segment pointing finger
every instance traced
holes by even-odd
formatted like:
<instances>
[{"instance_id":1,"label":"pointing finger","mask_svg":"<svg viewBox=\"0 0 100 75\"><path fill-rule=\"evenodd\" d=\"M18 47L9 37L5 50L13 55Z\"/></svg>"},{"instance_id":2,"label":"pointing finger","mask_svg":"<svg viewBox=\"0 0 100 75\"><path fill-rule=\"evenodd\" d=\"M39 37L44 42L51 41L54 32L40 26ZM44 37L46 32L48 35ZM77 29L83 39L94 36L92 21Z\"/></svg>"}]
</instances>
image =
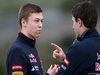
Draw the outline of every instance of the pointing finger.
<instances>
[{"instance_id":1,"label":"pointing finger","mask_svg":"<svg viewBox=\"0 0 100 75\"><path fill-rule=\"evenodd\" d=\"M57 49L61 49L59 46L53 43L51 43L52 46Z\"/></svg>"}]
</instances>

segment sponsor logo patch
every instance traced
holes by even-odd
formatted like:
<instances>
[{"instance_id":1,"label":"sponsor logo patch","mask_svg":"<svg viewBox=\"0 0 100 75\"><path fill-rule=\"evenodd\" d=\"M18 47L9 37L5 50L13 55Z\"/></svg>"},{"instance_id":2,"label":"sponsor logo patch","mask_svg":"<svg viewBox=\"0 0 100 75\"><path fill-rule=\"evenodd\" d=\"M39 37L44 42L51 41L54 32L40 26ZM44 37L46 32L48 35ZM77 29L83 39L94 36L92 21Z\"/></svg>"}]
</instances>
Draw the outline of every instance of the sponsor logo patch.
<instances>
[{"instance_id":1,"label":"sponsor logo patch","mask_svg":"<svg viewBox=\"0 0 100 75\"><path fill-rule=\"evenodd\" d=\"M65 57L64 62L66 65L69 65L69 62Z\"/></svg>"},{"instance_id":2,"label":"sponsor logo patch","mask_svg":"<svg viewBox=\"0 0 100 75\"><path fill-rule=\"evenodd\" d=\"M65 70L66 70L66 66L62 65L60 66Z\"/></svg>"},{"instance_id":3,"label":"sponsor logo patch","mask_svg":"<svg viewBox=\"0 0 100 75\"><path fill-rule=\"evenodd\" d=\"M13 65L12 68L12 70L22 70L23 69L21 65Z\"/></svg>"},{"instance_id":4,"label":"sponsor logo patch","mask_svg":"<svg viewBox=\"0 0 100 75\"><path fill-rule=\"evenodd\" d=\"M23 75L23 72L21 71L16 71L11 73L13 74L11 75Z\"/></svg>"},{"instance_id":5,"label":"sponsor logo patch","mask_svg":"<svg viewBox=\"0 0 100 75\"><path fill-rule=\"evenodd\" d=\"M37 66L32 66L31 72L32 71L39 71L39 67Z\"/></svg>"}]
</instances>

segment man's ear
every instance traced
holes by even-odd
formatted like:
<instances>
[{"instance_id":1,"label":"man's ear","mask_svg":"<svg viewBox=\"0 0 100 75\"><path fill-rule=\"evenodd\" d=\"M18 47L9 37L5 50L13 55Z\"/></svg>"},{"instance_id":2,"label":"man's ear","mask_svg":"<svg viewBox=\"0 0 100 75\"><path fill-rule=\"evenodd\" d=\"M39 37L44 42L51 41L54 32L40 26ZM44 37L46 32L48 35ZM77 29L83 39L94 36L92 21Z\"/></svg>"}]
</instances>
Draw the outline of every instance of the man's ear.
<instances>
[{"instance_id":1,"label":"man's ear","mask_svg":"<svg viewBox=\"0 0 100 75\"><path fill-rule=\"evenodd\" d=\"M77 21L79 25L80 28L83 24L83 21L79 18L78 17Z\"/></svg>"},{"instance_id":2,"label":"man's ear","mask_svg":"<svg viewBox=\"0 0 100 75\"><path fill-rule=\"evenodd\" d=\"M22 26L25 27L26 27L26 20L22 18L21 21Z\"/></svg>"}]
</instances>

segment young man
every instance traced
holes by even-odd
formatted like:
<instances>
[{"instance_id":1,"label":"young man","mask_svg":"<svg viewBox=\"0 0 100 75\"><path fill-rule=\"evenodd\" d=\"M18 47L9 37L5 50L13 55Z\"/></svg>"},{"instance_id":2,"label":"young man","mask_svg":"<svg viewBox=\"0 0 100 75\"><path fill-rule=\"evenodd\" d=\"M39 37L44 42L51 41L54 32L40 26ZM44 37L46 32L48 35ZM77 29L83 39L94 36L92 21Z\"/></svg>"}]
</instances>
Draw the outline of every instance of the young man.
<instances>
[{"instance_id":1,"label":"young man","mask_svg":"<svg viewBox=\"0 0 100 75\"><path fill-rule=\"evenodd\" d=\"M56 50L54 50L53 55L53 57L61 62L62 62L62 64L59 70L58 71L57 75L100 75L100 34L97 32L96 27L97 23L97 19L98 15L97 14L97 10L95 6L92 1L86 1L79 3L74 6L72 10L72 17L73 25L73 29L76 35L76 41L74 41L74 42L71 46L68 51L68 53L64 54L63 50L57 45L53 43L50 44L55 47Z\"/></svg>"},{"instance_id":2,"label":"young man","mask_svg":"<svg viewBox=\"0 0 100 75\"><path fill-rule=\"evenodd\" d=\"M12 45L11 45L7 54L6 67L7 65L7 75L43 75L43 71L41 61L37 51L35 47L36 37L37 39L40 35L42 30L42 24L43 20L42 9L37 5L30 3L28 3L24 5L20 8L19 13L19 22L21 27L21 31L19 33L17 38ZM57 70L57 66L56 65L53 67L51 66L53 65L51 65L47 72L50 75L55 74Z\"/></svg>"}]
</instances>

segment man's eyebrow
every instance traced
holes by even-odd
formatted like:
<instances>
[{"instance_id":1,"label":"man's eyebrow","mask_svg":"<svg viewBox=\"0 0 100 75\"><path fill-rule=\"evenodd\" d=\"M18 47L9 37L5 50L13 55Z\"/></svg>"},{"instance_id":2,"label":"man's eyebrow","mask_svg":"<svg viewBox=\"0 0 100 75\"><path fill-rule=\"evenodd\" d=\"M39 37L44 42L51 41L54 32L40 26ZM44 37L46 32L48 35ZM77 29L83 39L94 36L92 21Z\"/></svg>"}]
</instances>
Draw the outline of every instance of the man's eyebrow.
<instances>
[{"instance_id":1,"label":"man's eyebrow","mask_svg":"<svg viewBox=\"0 0 100 75\"><path fill-rule=\"evenodd\" d=\"M36 18L35 19L43 20L44 19Z\"/></svg>"}]
</instances>

